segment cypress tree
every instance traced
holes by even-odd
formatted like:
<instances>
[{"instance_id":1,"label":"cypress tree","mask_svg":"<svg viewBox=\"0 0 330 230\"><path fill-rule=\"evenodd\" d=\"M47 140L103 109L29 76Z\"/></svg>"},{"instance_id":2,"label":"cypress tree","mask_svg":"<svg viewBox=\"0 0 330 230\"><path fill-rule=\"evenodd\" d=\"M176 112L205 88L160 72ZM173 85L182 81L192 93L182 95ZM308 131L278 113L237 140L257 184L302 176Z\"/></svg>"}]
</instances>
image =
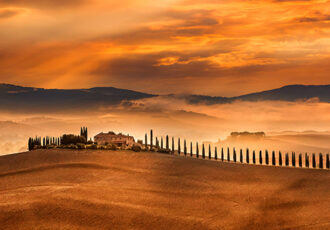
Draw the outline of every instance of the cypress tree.
<instances>
[{"instance_id":1,"label":"cypress tree","mask_svg":"<svg viewBox=\"0 0 330 230\"><path fill-rule=\"evenodd\" d=\"M323 169L323 157L322 153L319 153L319 168L322 169Z\"/></svg>"},{"instance_id":2,"label":"cypress tree","mask_svg":"<svg viewBox=\"0 0 330 230\"><path fill-rule=\"evenodd\" d=\"M314 153L313 152L312 159L312 167L315 168L316 168L316 158Z\"/></svg>"},{"instance_id":3,"label":"cypress tree","mask_svg":"<svg viewBox=\"0 0 330 230\"><path fill-rule=\"evenodd\" d=\"M230 162L230 151L228 146L227 149L227 161Z\"/></svg>"},{"instance_id":4,"label":"cypress tree","mask_svg":"<svg viewBox=\"0 0 330 230\"><path fill-rule=\"evenodd\" d=\"M289 166L289 157L288 153L286 153L285 158L285 166Z\"/></svg>"},{"instance_id":5,"label":"cypress tree","mask_svg":"<svg viewBox=\"0 0 330 230\"><path fill-rule=\"evenodd\" d=\"M224 161L224 150L222 146L221 151L221 161Z\"/></svg>"},{"instance_id":6,"label":"cypress tree","mask_svg":"<svg viewBox=\"0 0 330 230\"><path fill-rule=\"evenodd\" d=\"M295 153L293 151L292 153L292 166L295 167L296 165Z\"/></svg>"},{"instance_id":7,"label":"cypress tree","mask_svg":"<svg viewBox=\"0 0 330 230\"><path fill-rule=\"evenodd\" d=\"M211 147L209 143L209 149L208 153L209 159L213 158L211 156Z\"/></svg>"},{"instance_id":8,"label":"cypress tree","mask_svg":"<svg viewBox=\"0 0 330 230\"><path fill-rule=\"evenodd\" d=\"M299 157L299 167L302 167L302 154L300 152Z\"/></svg>"},{"instance_id":9,"label":"cypress tree","mask_svg":"<svg viewBox=\"0 0 330 230\"><path fill-rule=\"evenodd\" d=\"M237 159L236 158L236 151L234 147L233 150L233 160L235 163Z\"/></svg>"},{"instance_id":10,"label":"cypress tree","mask_svg":"<svg viewBox=\"0 0 330 230\"><path fill-rule=\"evenodd\" d=\"M147 138L147 134L145 134L145 149L148 150Z\"/></svg>"},{"instance_id":11,"label":"cypress tree","mask_svg":"<svg viewBox=\"0 0 330 230\"><path fill-rule=\"evenodd\" d=\"M279 166L282 166L282 154L279 150Z\"/></svg>"},{"instance_id":12,"label":"cypress tree","mask_svg":"<svg viewBox=\"0 0 330 230\"><path fill-rule=\"evenodd\" d=\"M188 155L187 154L187 151L186 140L184 140L184 156Z\"/></svg>"},{"instance_id":13,"label":"cypress tree","mask_svg":"<svg viewBox=\"0 0 330 230\"><path fill-rule=\"evenodd\" d=\"M269 165L269 159L268 150L266 150L265 153L265 161L266 165Z\"/></svg>"},{"instance_id":14,"label":"cypress tree","mask_svg":"<svg viewBox=\"0 0 330 230\"><path fill-rule=\"evenodd\" d=\"M263 162L262 155L262 150L260 150L259 153L259 163L261 166Z\"/></svg>"},{"instance_id":15,"label":"cypress tree","mask_svg":"<svg viewBox=\"0 0 330 230\"><path fill-rule=\"evenodd\" d=\"M217 151L217 147L215 145L215 160L219 159L218 158Z\"/></svg>"},{"instance_id":16,"label":"cypress tree","mask_svg":"<svg viewBox=\"0 0 330 230\"><path fill-rule=\"evenodd\" d=\"M204 142L202 145L202 158L205 159L205 151Z\"/></svg>"},{"instance_id":17,"label":"cypress tree","mask_svg":"<svg viewBox=\"0 0 330 230\"><path fill-rule=\"evenodd\" d=\"M31 136L28 140L28 150L31 151Z\"/></svg>"},{"instance_id":18,"label":"cypress tree","mask_svg":"<svg viewBox=\"0 0 330 230\"><path fill-rule=\"evenodd\" d=\"M249 150L247 147L246 152L246 163L249 164Z\"/></svg>"},{"instance_id":19,"label":"cypress tree","mask_svg":"<svg viewBox=\"0 0 330 230\"><path fill-rule=\"evenodd\" d=\"M43 137L43 146L45 146L45 137Z\"/></svg>"},{"instance_id":20,"label":"cypress tree","mask_svg":"<svg viewBox=\"0 0 330 230\"><path fill-rule=\"evenodd\" d=\"M197 141L196 144L196 157L199 158L199 146Z\"/></svg>"},{"instance_id":21,"label":"cypress tree","mask_svg":"<svg viewBox=\"0 0 330 230\"><path fill-rule=\"evenodd\" d=\"M305 154L305 167L308 168L309 168L309 156L306 152Z\"/></svg>"},{"instance_id":22,"label":"cypress tree","mask_svg":"<svg viewBox=\"0 0 330 230\"><path fill-rule=\"evenodd\" d=\"M190 156L193 157L193 144L194 143L190 142Z\"/></svg>"},{"instance_id":23,"label":"cypress tree","mask_svg":"<svg viewBox=\"0 0 330 230\"><path fill-rule=\"evenodd\" d=\"M154 148L153 147L153 131L151 128L150 133L150 149Z\"/></svg>"},{"instance_id":24,"label":"cypress tree","mask_svg":"<svg viewBox=\"0 0 330 230\"><path fill-rule=\"evenodd\" d=\"M178 153L180 156L181 151L180 138L178 138Z\"/></svg>"},{"instance_id":25,"label":"cypress tree","mask_svg":"<svg viewBox=\"0 0 330 230\"><path fill-rule=\"evenodd\" d=\"M169 150L169 137L170 136L166 135L166 150Z\"/></svg>"},{"instance_id":26,"label":"cypress tree","mask_svg":"<svg viewBox=\"0 0 330 230\"><path fill-rule=\"evenodd\" d=\"M159 142L158 137L155 138L156 144L156 148L159 149Z\"/></svg>"},{"instance_id":27,"label":"cypress tree","mask_svg":"<svg viewBox=\"0 0 330 230\"><path fill-rule=\"evenodd\" d=\"M329 169L330 167L330 163L329 154L327 154L326 157L326 168Z\"/></svg>"},{"instance_id":28,"label":"cypress tree","mask_svg":"<svg viewBox=\"0 0 330 230\"><path fill-rule=\"evenodd\" d=\"M161 137L161 148L163 151L163 137Z\"/></svg>"},{"instance_id":29,"label":"cypress tree","mask_svg":"<svg viewBox=\"0 0 330 230\"><path fill-rule=\"evenodd\" d=\"M256 159L255 150L253 150L253 164L256 164Z\"/></svg>"},{"instance_id":30,"label":"cypress tree","mask_svg":"<svg viewBox=\"0 0 330 230\"><path fill-rule=\"evenodd\" d=\"M275 166L276 165L275 152L276 151L272 151L272 165Z\"/></svg>"},{"instance_id":31,"label":"cypress tree","mask_svg":"<svg viewBox=\"0 0 330 230\"><path fill-rule=\"evenodd\" d=\"M240 163L243 163L243 152L241 148L240 151Z\"/></svg>"},{"instance_id":32,"label":"cypress tree","mask_svg":"<svg viewBox=\"0 0 330 230\"><path fill-rule=\"evenodd\" d=\"M175 151L175 144L174 137L172 137L172 151L173 155Z\"/></svg>"}]
</instances>

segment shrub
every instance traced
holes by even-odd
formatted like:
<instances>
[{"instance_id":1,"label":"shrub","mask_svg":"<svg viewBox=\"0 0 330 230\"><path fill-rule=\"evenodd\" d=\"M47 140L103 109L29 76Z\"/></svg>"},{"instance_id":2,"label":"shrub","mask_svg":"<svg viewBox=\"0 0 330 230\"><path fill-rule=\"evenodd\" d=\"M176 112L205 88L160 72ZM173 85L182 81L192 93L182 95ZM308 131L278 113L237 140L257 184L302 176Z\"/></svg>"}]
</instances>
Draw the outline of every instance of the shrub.
<instances>
[{"instance_id":1,"label":"shrub","mask_svg":"<svg viewBox=\"0 0 330 230\"><path fill-rule=\"evenodd\" d=\"M69 145L72 144L76 145L78 143L86 143L86 138L82 136L78 136L71 134L64 134L61 138L61 143L65 145Z\"/></svg>"},{"instance_id":2,"label":"shrub","mask_svg":"<svg viewBox=\"0 0 330 230\"><path fill-rule=\"evenodd\" d=\"M86 148L85 144L79 143L77 143L78 150L79 149L86 149Z\"/></svg>"},{"instance_id":3,"label":"shrub","mask_svg":"<svg viewBox=\"0 0 330 230\"><path fill-rule=\"evenodd\" d=\"M160 149L159 148L158 153L164 153L169 154L172 152L168 149Z\"/></svg>"},{"instance_id":4,"label":"shrub","mask_svg":"<svg viewBox=\"0 0 330 230\"><path fill-rule=\"evenodd\" d=\"M142 150L140 146L136 145L132 146L131 150L135 152L140 152Z\"/></svg>"}]
</instances>

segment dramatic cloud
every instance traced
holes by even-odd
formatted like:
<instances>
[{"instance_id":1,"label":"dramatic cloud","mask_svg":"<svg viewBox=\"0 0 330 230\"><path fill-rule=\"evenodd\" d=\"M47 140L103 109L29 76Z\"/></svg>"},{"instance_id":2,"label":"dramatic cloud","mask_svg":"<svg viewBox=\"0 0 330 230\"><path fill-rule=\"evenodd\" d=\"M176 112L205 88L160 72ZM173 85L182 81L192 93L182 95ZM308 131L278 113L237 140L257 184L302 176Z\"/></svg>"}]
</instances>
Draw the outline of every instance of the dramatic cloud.
<instances>
[{"instance_id":1,"label":"dramatic cloud","mask_svg":"<svg viewBox=\"0 0 330 230\"><path fill-rule=\"evenodd\" d=\"M175 0L149 1L125 0L121 1L89 0L59 1L42 1L0 0L0 14L0 82L47 87L75 88L97 86L112 86L130 88L155 93L189 92L217 95L234 95L277 87L288 84L329 84L330 36L328 1L323 0L303 1L275 0L262 1L258 0L249 1L235 0L227 1L203 0ZM22 13L15 9L21 9Z\"/></svg>"}]
</instances>

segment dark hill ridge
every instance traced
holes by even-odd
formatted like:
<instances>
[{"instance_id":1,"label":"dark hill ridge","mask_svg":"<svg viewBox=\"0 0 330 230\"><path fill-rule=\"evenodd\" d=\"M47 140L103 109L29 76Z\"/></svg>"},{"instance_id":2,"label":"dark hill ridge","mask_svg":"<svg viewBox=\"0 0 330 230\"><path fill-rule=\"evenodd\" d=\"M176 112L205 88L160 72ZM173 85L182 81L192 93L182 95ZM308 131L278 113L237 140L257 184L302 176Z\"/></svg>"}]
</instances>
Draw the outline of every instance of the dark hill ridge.
<instances>
[{"instance_id":1,"label":"dark hill ridge","mask_svg":"<svg viewBox=\"0 0 330 230\"><path fill-rule=\"evenodd\" d=\"M117 105L124 101L134 100L159 96L125 89L120 89L112 87L98 87L87 89L48 89L28 87L24 87L7 84L0 84L0 110L7 111L41 111L46 112L60 110L58 111L73 109L88 110L102 106L106 106ZM307 100L313 98L317 98L322 102L330 103L330 85L289 85L281 88L255 93L243 95L235 97L215 97L200 95L187 95L183 96L175 95L169 95L169 97L181 98L192 104L209 104L230 103L236 100L249 101L256 101L273 100L288 101Z\"/></svg>"},{"instance_id":2,"label":"dark hill ridge","mask_svg":"<svg viewBox=\"0 0 330 230\"><path fill-rule=\"evenodd\" d=\"M90 108L93 107L115 105L120 103L125 100L133 100L151 97L155 96L154 95L135 91L110 87L98 87L87 89L46 89L40 88L24 87L6 84L0 84L0 109L5 110L17 110L17 108L25 110L27 109L52 111L58 109Z\"/></svg>"},{"instance_id":3,"label":"dark hill ridge","mask_svg":"<svg viewBox=\"0 0 330 230\"><path fill-rule=\"evenodd\" d=\"M330 85L290 85L279 88L271 90L254 93L233 97L215 97L199 95L190 95L182 97L187 100L189 103L194 104L202 103L209 104L213 104L228 103L232 102L236 100L249 101L288 101L307 100L313 98L318 98L320 102L325 102L330 103Z\"/></svg>"}]
</instances>

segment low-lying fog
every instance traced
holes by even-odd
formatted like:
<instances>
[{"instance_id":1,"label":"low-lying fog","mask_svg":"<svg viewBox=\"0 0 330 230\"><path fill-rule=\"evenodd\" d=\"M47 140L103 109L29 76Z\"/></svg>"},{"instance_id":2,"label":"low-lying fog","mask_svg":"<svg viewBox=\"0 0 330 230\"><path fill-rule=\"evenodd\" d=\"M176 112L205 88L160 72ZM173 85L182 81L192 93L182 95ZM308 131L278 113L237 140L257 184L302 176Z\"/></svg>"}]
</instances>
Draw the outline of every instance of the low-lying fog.
<instances>
[{"instance_id":1,"label":"low-lying fog","mask_svg":"<svg viewBox=\"0 0 330 230\"><path fill-rule=\"evenodd\" d=\"M210 142L225 146L234 146L238 148L249 147L253 149L261 149L304 152L330 152L330 104L316 101L286 102L244 102L238 101L230 104L208 105L191 105L180 99L164 97L158 97L130 102L125 102L118 106L105 108L93 109L89 112L69 111L60 111L55 114L35 114L29 110L24 114L5 112L0 113L0 154L19 152L27 150L27 140L29 136L58 136L65 133L79 134L81 126L87 126L90 138L100 132L114 131L132 135L138 139L144 139L144 134L153 128L155 136L168 135L191 141ZM252 132L263 131L267 134L263 139L248 140L236 142L224 139L234 131L248 131Z\"/></svg>"}]
</instances>

